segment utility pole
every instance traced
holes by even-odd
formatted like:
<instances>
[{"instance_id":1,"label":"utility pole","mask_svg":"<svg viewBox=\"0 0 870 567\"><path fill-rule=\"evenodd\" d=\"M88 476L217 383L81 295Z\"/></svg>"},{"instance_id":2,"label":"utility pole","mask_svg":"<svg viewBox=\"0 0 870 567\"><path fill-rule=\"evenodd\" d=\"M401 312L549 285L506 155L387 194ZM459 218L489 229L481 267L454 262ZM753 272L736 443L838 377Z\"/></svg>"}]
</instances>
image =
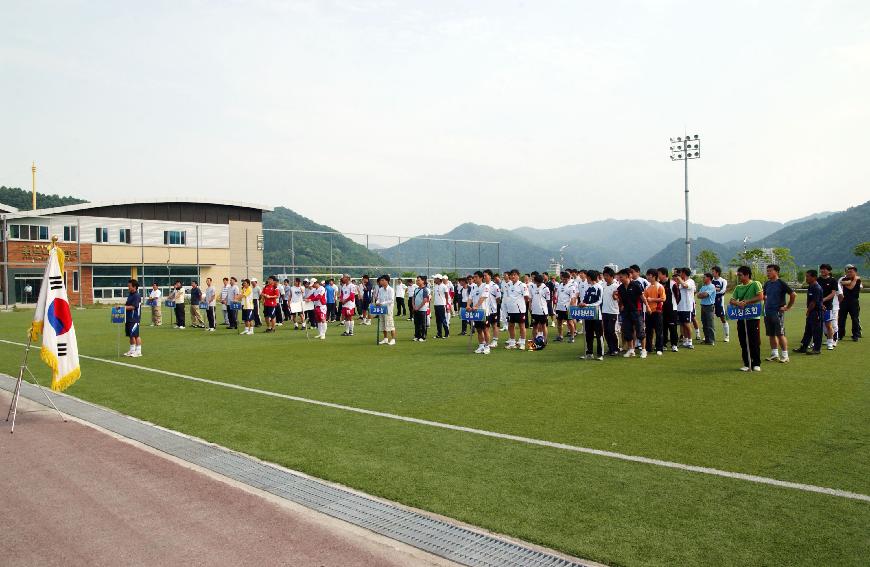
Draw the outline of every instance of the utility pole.
<instances>
[{"instance_id":1,"label":"utility pole","mask_svg":"<svg viewBox=\"0 0 870 567\"><path fill-rule=\"evenodd\" d=\"M36 210L37 206L36 183L36 171L35 160L32 164L32 210Z\"/></svg>"},{"instance_id":2,"label":"utility pole","mask_svg":"<svg viewBox=\"0 0 870 567\"><path fill-rule=\"evenodd\" d=\"M691 254L691 246L689 230L689 197L688 174L688 159L700 159L700 142L699 135L690 135L680 136L676 138L670 138L671 145L670 150L671 154L670 157L672 161L684 161L684 184L685 206L685 230L686 262L686 267L691 270L692 261Z\"/></svg>"}]
</instances>

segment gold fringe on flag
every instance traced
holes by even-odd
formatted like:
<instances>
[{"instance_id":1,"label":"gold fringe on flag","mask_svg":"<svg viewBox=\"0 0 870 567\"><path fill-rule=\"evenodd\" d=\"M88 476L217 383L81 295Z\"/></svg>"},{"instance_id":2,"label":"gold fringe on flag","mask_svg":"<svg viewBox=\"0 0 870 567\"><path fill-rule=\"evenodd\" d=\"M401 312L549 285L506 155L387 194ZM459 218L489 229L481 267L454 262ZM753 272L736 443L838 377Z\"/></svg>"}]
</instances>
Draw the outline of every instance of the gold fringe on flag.
<instances>
[{"instance_id":1,"label":"gold fringe on flag","mask_svg":"<svg viewBox=\"0 0 870 567\"><path fill-rule=\"evenodd\" d=\"M52 377L51 390L61 392L76 382L80 377L80 368L76 367L65 376L58 378L58 360L54 353L46 347L41 347L40 358L52 369Z\"/></svg>"}]
</instances>

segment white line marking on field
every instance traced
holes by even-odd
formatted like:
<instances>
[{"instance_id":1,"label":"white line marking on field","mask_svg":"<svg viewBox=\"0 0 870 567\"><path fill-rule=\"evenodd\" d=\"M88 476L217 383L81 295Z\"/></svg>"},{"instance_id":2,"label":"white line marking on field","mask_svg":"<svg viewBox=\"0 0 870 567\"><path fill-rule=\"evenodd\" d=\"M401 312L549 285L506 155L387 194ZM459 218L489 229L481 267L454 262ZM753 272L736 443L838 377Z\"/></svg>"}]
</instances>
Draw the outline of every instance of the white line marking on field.
<instances>
[{"instance_id":1,"label":"white line marking on field","mask_svg":"<svg viewBox=\"0 0 870 567\"><path fill-rule=\"evenodd\" d=\"M870 495L808 484L786 481L755 475L686 464L663 460L531 438L393 414L289 395L213 380L101 358L79 354L80 358L111 364L137 370L156 373L211 385L345 411L466 433L586 454L692 472L821 494L860 501L870 502ZM18 346L27 346L23 343L0 339L0 342Z\"/></svg>"}]
</instances>

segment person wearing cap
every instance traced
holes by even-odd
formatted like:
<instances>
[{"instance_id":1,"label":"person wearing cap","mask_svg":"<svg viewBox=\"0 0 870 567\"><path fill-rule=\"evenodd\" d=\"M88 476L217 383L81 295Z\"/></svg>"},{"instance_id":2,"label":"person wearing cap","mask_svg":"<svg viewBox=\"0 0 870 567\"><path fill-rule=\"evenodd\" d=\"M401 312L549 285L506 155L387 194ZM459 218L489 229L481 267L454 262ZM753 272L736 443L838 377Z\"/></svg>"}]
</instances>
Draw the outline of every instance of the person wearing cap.
<instances>
[{"instance_id":1,"label":"person wearing cap","mask_svg":"<svg viewBox=\"0 0 870 567\"><path fill-rule=\"evenodd\" d=\"M310 286L309 300L312 304L311 317L312 324L315 325L318 331L318 338L325 341L327 328L327 319L326 290L316 278L310 279Z\"/></svg>"},{"instance_id":2,"label":"person wearing cap","mask_svg":"<svg viewBox=\"0 0 870 567\"><path fill-rule=\"evenodd\" d=\"M256 278L251 278L251 283L253 306L254 327L259 327L263 325L259 314L260 304L261 289Z\"/></svg>"},{"instance_id":3,"label":"person wearing cap","mask_svg":"<svg viewBox=\"0 0 870 567\"><path fill-rule=\"evenodd\" d=\"M443 339L449 337L449 329L446 323L447 291L447 286L442 283L443 275L439 273L434 275L433 299L435 312L436 324L436 339Z\"/></svg>"},{"instance_id":4,"label":"person wearing cap","mask_svg":"<svg viewBox=\"0 0 870 567\"><path fill-rule=\"evenodd\" d=\"M852 263L845 266L845 272L844 276L840 278L839 282L842 287L842 291L839 297L840 301L838 326L839 330L839 337L844 337L846 333L846 322L847 318L851 317L852 329L852 340L857 342L862 336L859 317L860 313L859 296L862 286L861 280L858 275L856 267Z\"/></svg>"},{"instance_id":5,"label":"person wearing cap","mask_svg":"<svg viewBox=\"0 0 870 567\"><path fill-rule=\"evenodd\" d=\"M383 323L382 327L383 335L383 339L378 343L381 345L395 345L395 339L396 335L394 317L395 292L390 285L390 280L389 276L385 274L380 276L377 281L379 287L376 292L374 297L376 305L386 307L388 312L381 316Z\"/></svg>"}]
</instances>

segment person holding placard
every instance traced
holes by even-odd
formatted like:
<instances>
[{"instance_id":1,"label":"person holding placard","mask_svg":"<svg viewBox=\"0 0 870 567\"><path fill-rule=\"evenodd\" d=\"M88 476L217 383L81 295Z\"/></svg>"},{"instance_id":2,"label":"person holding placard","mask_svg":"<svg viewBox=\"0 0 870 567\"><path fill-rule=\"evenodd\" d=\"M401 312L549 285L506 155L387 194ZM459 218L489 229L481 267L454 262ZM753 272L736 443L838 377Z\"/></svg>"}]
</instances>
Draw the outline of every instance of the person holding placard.
<instances>
[{"instance_id":1,"label":"person holding placard","mask_svg":"<svg viewBox=\"0 0 870 567\"><path fill-rule=\"evenodd\" d=\"M817 355L821 354L822 339L824 326L823 315L825 308L823 300L824 296L824 290L818 282L818 272L812 269L805 272L805 278L807 285L807 306L805 328L800 347L796 348L795 352L810 355Z\"/></svg>"},{"instance_id":2,"label":"person holding placard","mask_svg":"<svg viewBox=\"0 0 870 567\"><path fill-rule=\"evenodd\" d=\"M377 281L379 287L375 294L375 305L387 308L387 313L379 316L382 320L382 325L383 339L378 343L381 345L395 345L395 341L396 335L394 317L395 291L390 286L390 279L388 275L381 275Z\"/></svg>"},{"instance_id":3,"label":"person holding placard","mask_svg":"<svg viewBox=\"0 0 870 567\"><path fill-rule=\"evenodd\" d=\"M158 286L157 282L153 282L149 295L149 299L151 311L151 326L162 326L162 318L161 301L162 293Z\"/></svg>"},{"instance_id":4,"label":"person holding placard","mask_svg":"<svg viewBox=\"0 0 870 567\"><path fill-rule=\"evenodd\" d=\"M676 302L674 298L674 293L667 268L661 267L657 269L659 282L665 290L665 300L662 311L663 329L663 334L664 342L670 342L672 352L678 352L678 344L679 340L678 336L677 325Z\"/></svg>"},{"instance_id":5,"label":"person holding placard","mask_svg":"<svg viewBox=\"0 0 870 567\"><path fill-rule=\"evenodd\" d=\"M796 299L796 295L792 288L779 277L780 267L775 264L769 264L766 269L768 281L763 285L764 299L764 316L765 332L769 339L772 354L765 360L785 363L789 362L788 344L785 329L785 313L791 309ZM786 296L788 296L788 302L786 305Z\"/></svg>"},{"instance_id":6,"label":"person holding placard","mask_svg":"<svg viewBox=\"0 0 870 567\"><path fill-rule=\"evenodd\" d=\"M129 337L130 349L124 356L133 357L142 357L141 348L140 326L141 316L141 297L138 291L139 287L139 283L135 278L128 280L128 296L125 305L125 335Z\"/></svg>"},{"instance_id":7,"label":"person holding placard","mask_svg":"<svg viewBox=\"0 0 870 567\"><path fill-rule=\"evenodd\" d=\"M478 338L478 348L473 352L476 354L489 354L490 350L488 332L487 334L488 323L489 291L483 280L484 275L483 272L478 270L472 275L472 285L470 286L468 294L467 311L483 310L483 320L474 322L474 326L476 330Z\"/></svg>"},{"instance_id":8,"label":"person holding placard","mask_svg":"<svg viewBox=\"0 0 870 567\"><path fill-rule=\"evenodd\" d=\"M233 304L238 302L241 291L238 285L238 280L234 277L230 277L227 301L229 325L227 329L233 329L238 330L238 322L239 310L233 308Z\"/></svg>"},{"instance_id":9,"label":"person holding placard","mask_svg":"<svg viewBox=\"0 0 870 567\"><path fill-rule=\"evenodd\" d=\"M586 353L585 358L590 360L596 358L600 361L603 360L602 339L602 321L600 318L600 309L602 304L604 291L599 281L599 273L595 270L588 270L586 273L586 280L584 288L584 295L579 301L578 306L585 308L590 307L595 308L599 314L599 318L595 319L588 319L583 321L585 340L586 338ZM596 347L597 357L593 356L593 345Z\"/></svg>"},{"instance_id":10,"label":"person holding placard","mask_svg":"<svg viewBox=\"0 0 870 567\"><path fill-rule=\"evenodd\" d=\"M578 297L582 302L576 283L570 280L569 272L563 270L560 274L560 281L555 284L555 311L557 327L557 335L553 342L563 342L563 326L567 326L567 338L569 343L573 343L575 339L576 327L574 319L569 316L569 307L577 304Z\"/></svg>"},{"instance_id":11,"label":"person holding placard","mask_svg":"<svg viewBox=\"0 0 870 567\"><path fill-rule=\"evenodd\" d=\"M715 316L718 317L723 326L724 337L723 340L727 343L730 339L730 327L725 313L724 304L724 297L727 289L728 283L726 279L722 277L722 269L718 266L713 266L711 272L714 277L712 283L716 289Z\"/></svg>"},{"instance_id":12,"label":"person holding placard","mask_svg":"<svg viewBox=\"0 0 870 567\"><path fill-rule=\"evenodd\" d=\"M761 371L760 338L760 314L737 320L738 337L741 349L743 364L740 370L745 372L754 371ZM763 288L760 282L752 280L752 270L747 266L740 266L737 271L739 283L734 289L729 304L742 309L749 305L764 302Z\"/></svg>"},{"instance_id":13,"label":"person holding placard","mask_svg":"<svg viewBox=\"0 0 870 567\"><path fill-rule=\"evenodd\" d=\"M602 292L602 302L601 306L604 337L607 344L607 355L613 357L618 356L619 352L619 341L617 331L617 326L619 314L619 310L618 293L619 283L615 278L615 274L614 269L608 266L602 272L603 283Z\"/></svg>"},{"instance_id":14,"label":"person holding placard","mask_svg":"<svg viewBox=\"0 0 870 567\"><path fill-rule=\"evenodd\" d=\"M184 308L185 300L185 291L180 280L176 280L172 295L172 299L175 303L174 310L176 321L176 329L185 329L185 312Z\"/></svg>"}]
</instances>

